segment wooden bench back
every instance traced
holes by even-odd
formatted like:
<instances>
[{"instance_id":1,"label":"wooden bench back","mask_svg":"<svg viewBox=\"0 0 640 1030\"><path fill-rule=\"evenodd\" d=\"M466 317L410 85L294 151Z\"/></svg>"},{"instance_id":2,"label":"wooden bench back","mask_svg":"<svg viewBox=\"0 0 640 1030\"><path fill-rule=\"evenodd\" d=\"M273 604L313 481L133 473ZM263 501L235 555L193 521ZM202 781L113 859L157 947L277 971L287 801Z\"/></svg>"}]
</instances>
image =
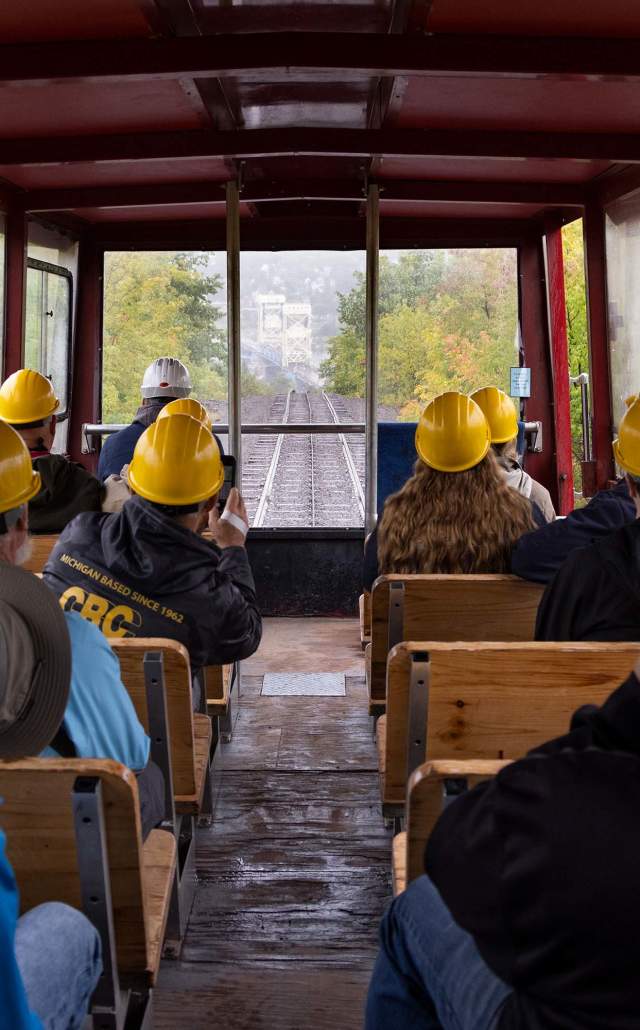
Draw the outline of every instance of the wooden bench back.
<instances>
[{"instance_id":1,"label":"wooden bench back","mask_svg":"<svg viewBox=\"0 0 640 1030\"><path fill-rule=\"evenodd\" d=\"M137 786L134 773L114 761L90 759L25 759L8 763L0 762L0 795L2 799L2 827L7 837L7 853L19 883L22 912L47 901L64 902L76 908L82 908L72 804L72 792L77 777L99 777L102 787L118 965L122 972L145 973L149 966L143 881L142 848Z\"/></svg>"},{"instance_id":2,"label":"wooden bench back","mask_svg":"<svg viewBox=\"0 0 640 1030\"><path fill-rule=\"evenodd\" d=\"M185 647L176 641L160 638L109 638L109 642L119 659L122 679L133 702L140 721L147 731L149 727L144 668L144 655L149 652L161 652L163 660L171 749L171 760L175 795L193 795L196 791L194 732L189 655Z\"/></svg>"},{"instance_id":3,"label":"wooden bench back","mask_svg":"<svg viewBox=\"0 0 640 1030\"><path fill-rule=\"evenodd\" d=\"M467 789L471 789L479 783L494 776L510 762L506 761L487 761L478 760L469 762L453 761L440 761L427 763L416 769L409 781L406 814L406 885L424 872L424 852L429 837L445 805L445 789L447 781L464 780Z\"/></svg>"},{"instance_id":4,"label":"wooden bench back","mask_svg":"<svg viewBox=\"0 0 640 1030\"><path fill-rule=\"evenodd\" d=\"M33 548L31 556L23 565L26 570L35 573L42 573L42 572L53 549L59 540L58 535L32 535L32 540Z\"/></svg>"},{"instance_id":5,"label":"wooden bench back","mask_svg":"<svg viewBox=\"0 0 640 1030\"><path fill-rule=\"evenodd\" d=\"M393 584L404 584L402 621L391 645L407 640L464 641L533 641L537 609L544 587L507 575L419 575L409 576L389 575L379 577L374 584L372 594L372 631L370 700L384 707L386 688L386 665L390 644L390 629L394 621L393 607L399 603Z\"/></svg>"},{"instance_id":6,"label":"wooden bench back","mask_svg":"<svg viewBox=\"0 0 640 1030\"><path fill-rule=\"evenodd\" d=\"M388 665L384 802L395 804L404 802L407 773L411 674L414 658L428 655L429 678L425 760L518 758L533 747L568 731L572 714L584 703L601 704L627 677L640 653L640 644L626 643L443 643L430 641L402 643L391 651Z\"/></svg>"}]
</instances>

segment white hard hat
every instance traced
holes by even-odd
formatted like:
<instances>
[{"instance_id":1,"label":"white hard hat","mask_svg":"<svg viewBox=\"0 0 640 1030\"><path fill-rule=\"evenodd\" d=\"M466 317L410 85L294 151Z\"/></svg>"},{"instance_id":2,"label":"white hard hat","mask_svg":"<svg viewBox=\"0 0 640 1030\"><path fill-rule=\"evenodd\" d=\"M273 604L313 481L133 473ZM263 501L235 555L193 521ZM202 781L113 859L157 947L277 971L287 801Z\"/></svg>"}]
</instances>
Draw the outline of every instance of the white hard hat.
<instances>
[{"instance_id":1,"label":"white hard hat","mask_svg":"<svg viewBox=\"0 0 640 1030\"><path fill-rule=\"evenodd\" d=\"M159 357L145 371L141 386L141 396L146 399L157 397L177 398L186 397L190 394L192 387L189 373L185 365L178 358L168 357Z\"/></svg>"}]
</instances>

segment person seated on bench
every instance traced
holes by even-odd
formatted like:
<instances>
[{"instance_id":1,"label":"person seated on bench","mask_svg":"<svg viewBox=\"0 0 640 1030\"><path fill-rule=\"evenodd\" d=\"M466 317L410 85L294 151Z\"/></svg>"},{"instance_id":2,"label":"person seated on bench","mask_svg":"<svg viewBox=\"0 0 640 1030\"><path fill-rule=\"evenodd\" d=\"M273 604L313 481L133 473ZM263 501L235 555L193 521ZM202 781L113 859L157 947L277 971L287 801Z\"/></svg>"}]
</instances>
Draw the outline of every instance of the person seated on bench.
<instances>
[{"instance_id":1,"label":"person seated on bench","mask_svg":"<svg viewBox=\"0 0 640 1030\"><path fill-rule=\"evenodd\" d=\"M630 492L625 476L613 488L599 491L585 507L577 508L565 518L526 534L517 541L511 557L511 571L522 578L536 582L549 583L570 555L578 548L584 548L634 521L637 517L634 499ZM638 398L637 393L626 399L625 403L629 409Z\"/></svg>"},{"instance_id":2,"label":"person seated on bench","mask_svg":"<svg viewBox=\"0 0 640 1030\"><path fill-rule=\"evenodd\" d=\"M489 424L493 451L502 470L508 485L536 504L542 513L546 522L552 522L556 516L554 507L548 490L525 472L519 463L516 450L516 442L518 434L518 416L512 399L503 391L492 385L476 391L470 396L480 406Z\"/></svg>"},{"instance_id":3,"label":"person seated on bench","mask_svg":"<svg viewBox=\"0 0 640 1030\"><path fill-rule=\"evenodd\" d=\"M232 489L223 515L219 518L216 501L224 478L223 464L213 436L201 423L185 413L158 419L138 440L127 477L134 495L117 514L80 514L63 532L45 568L44 577L66 609L74 609L111 635L173 638L186 646L193 668L230 663L251 656L260 643L261 625L253 578L244 544L247 528L246 508L237 490ZM203 539L199 532L208 525L214 542Z\"/></svg>"},{"instance_id":4,"label":"person seated on bench","mask_svg":"<svg viewBox=\"0 0 640 1030\"><path fill-rule=\"evenodd\" d=\"M640 641L640 474L640 400L636 400L620 421L619 434L613 445L616 462L625 472L626 485L634 504L635 519L589 546L574 550L547 587L540 602L536 624L536 639L544 641Z\"/></svg>"},{"instance_id":5,"label":"person seated on bench","mask_svg":"<svg viewBox=\"0 0 640 1030\"><path fill-rule=\"evenodd\" d=\"M46 902L19 916L18 888L6 852L6 837L0 830L0 1025L7 1030L79 1030L83 1026L91 997L102 970L100 937L96 929L80 911L58 902ZM54 738L68 702L71 661L70 645L63 614L43 585L33 576L38 603L19 610L20 595L0 601L0 760L10 760L39 754ZM29 574L20 571L14 586L22 588ZM46 850L43 851L43 874L46 878Z\"/></svg>"},{"instance_id":6,"label":"person seated on bench","mask_svg":"<svg viewBox=\"0 0 640 1030\"><path fill-rule=\"evenodd\" d=\"M49 380L38 372L28 369L21 369L9 377L0 388L0 419L14 427L20 434L29 449L34 468L41 478L41 488L29 504L31 533L40 534L59 533L76 514L83 511L100 511L105 492L102 483L80 465L70 461L62 455L51 453L56 431L56 414L59 404Z\"/></svg>"},{"instance_id":7,"label":"person seated on bench","mask_svg":"<svg viewBox=\"0 0 640 1030\"><path fill-rule=\"evenodd\" d=\"M510 554L514 543L521 535L544 521L542 515L532 503L507 485L492 451L489 426L481 409L472 399L460 393L449 392L439 396L425 408L416 431L416 448L419 456L414 473L401 490L387 499L379 523L365 544L364 587L369 591L378 575L388 573L499 573L508 571Z\"/></svg>"},{"instance_id":8,"label":"person seated on bench","mask_svg":"<svg viewBox=\"0 0 640 1030\"><path fill-rule=\"evenodd\" d=\"M101 632L75 612L69 610L60 621L63 635L70 637L72 658L71 685L67 707L55 739L43 754L47 757L111 758L122 763L137 773L143 833L145 837L164 817L164 780L160 769L149 759L150 741L138 719L132 702L121 679L118 660ZM54 596L39 578L17 567L29 558L30 549L28 502L40 489L40 474L33 470L28 450L19 435L8 424L0 422L0 605L3 601L17 608L24 618L41 609L57 612L61 609Z\"/></svg>"},{"instance_id":9,"label":"person seated on bench","mask_svg":"<svg viewBox=\"0 0 640 1030\"><path fill-rule=\"evenodd\" d=\"M370 984L365 1030L433 1030L514 1030L518 1028L561 1028L565 1030L632 1030L640 1025L640 979L636 970L640 938L640 893L636 888L640 851L640 661L628 679L600 708L579 709L568 735L549 742L455 800L444 811L430 837L425 854L425 874L417 879L393 902L382 922L380 952Z\"/></svg>"},{"instance_id":10,"label":"person seated on bench","mask_svg":"<svg viewBox=\"0 0 640 1030\"><path fill-rule=\"evenodd\" d=\"M191 392L192 386L189 371L181 361L174 357L159 357L148 366L144 373L140 389L142 401L134 419L130 425L106 438L102 444L98 466L98 478L104 481L111 475L120 475L123 467L129 464L132 458L136 444L146 428L153 424L163 407L170 401L177 398L187 398Z\"/></svg>"},{"instance_id":11,"label":"person seated on bench","mask_svg":"<svg viewBox=\"0 0 640 1030\"><path fill-rule=\"evenodd\" d=\"M175 413L189 414L203 424L209 431L213 433L212 421L205 407L196 398L186 397L169 401L159 412L158 418L167 417ZM110 499L102 505L102 511L118 512L122 509L123 505L132 495L128 483L128 465L124 465L119 475L111 474L105 482L105 486L110 486ZM224 452L219 438L214 434L221 456Z\"/></svg>"}]
</instances>

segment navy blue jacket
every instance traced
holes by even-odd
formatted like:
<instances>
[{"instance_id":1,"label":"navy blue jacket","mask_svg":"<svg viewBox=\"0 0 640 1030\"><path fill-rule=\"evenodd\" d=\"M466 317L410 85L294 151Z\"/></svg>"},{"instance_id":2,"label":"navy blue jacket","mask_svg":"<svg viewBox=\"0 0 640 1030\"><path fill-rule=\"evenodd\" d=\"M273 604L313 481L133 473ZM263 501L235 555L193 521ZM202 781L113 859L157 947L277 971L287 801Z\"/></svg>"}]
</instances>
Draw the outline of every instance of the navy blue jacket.
<instances>
[{"instance_id":1,"label":"navy blue jacket","mask_svg":"<svg viewBox=\"0 0 640 1030\"><path fill-rule=\"evenodd\" d=\"M628 492L625 481L621 480L613 489L602 491L595 495L586 507L574 510L567 517L547 524L522 536L512 552L511 572L525 579L542 583L549 583L567 558L576 548L585 547L620 528L636 519L635 506Z\"/></svg>"},{"instance_id":2,"label":"navy blue jacket","mask_svg":"<svg viewBox=\"0 0 640 1030\"><path fill-rule=\"evenodd\" d=\"M100 627L107 636L169 637L182 643L189 652L193 668L224 664L250 657L258 647L261 636L261 622L250 565L244 546L222 549L174 521L140 497L133 496L117 514L85 513L76 517L64 530L46 565L43 576L66 610L75 610Z\"/></svg>"},{"instance_id":3,"label":"navy blue jacket","mask_svg":"<svg viewBox=\"0 0 640 1030\"><path fill-rule=\"evenodd\" d=\"M130 425L106 438L103 443L99 458L98 469L98 478L104 481L110 474L119 475L123 466L130 462L137 442L140 437L147 427L142 422L133 421Z\"/></svg>"},{"instance_id":4,"label":"navy blue jacket","mask_svg":"<svg viewBox=\"0 0 640 1030\"><path fill-rule=\"evenodd\" d=\"M459 797L445 809L428 841L425 866L457 923L471 934L492 971L513 988L498 1015L497 1030L635 1030L640 1024L640 979L636 968L640 946L640 893L635 887L640 854L640 684L633 673L600 708L581 709L570 733L539 747L486 782Z\"/></svg>"},{"instance_id":5,"label":"navy blue jacket","mask_svg":"<svg viewBox=\"0 0 640 1030\"><path fill-rule=\"evenodd\" d=\"M99 458L98 469L98 478L103 481L110 475L119 475L123 467L131 461L136 444L147 427L142 421L134 420L130 425L106 438L103 443ZM224 455L224 449L218 436L214 434L214 438L218 445L221 455Z\"/></svg>"}]
</instances>

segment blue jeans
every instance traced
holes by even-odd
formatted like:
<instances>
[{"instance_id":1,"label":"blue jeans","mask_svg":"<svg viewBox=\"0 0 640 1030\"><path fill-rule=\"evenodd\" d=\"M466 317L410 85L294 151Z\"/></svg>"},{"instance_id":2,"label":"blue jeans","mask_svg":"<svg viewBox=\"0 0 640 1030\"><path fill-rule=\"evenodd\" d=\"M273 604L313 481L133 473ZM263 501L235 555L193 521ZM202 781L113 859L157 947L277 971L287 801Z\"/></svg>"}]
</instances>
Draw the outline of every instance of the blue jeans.
<instances>
[{"instance_id":1,"label":"blue jeans","mask_svg":"<svg viewBox=\"0 0 640 1030\"><path fill-rule=\"evenodd\" d=\"M381 927L381 947L374 970L367 1000L365 1029L370 1030L463 1030L494 1030L503 1003L512 989L494 975L481 957L471 936L457 925L430 879L424 874L409 885L408 889L393 902L383 919Z\"/></svg>"},{"instance_id":2,"label":"blue jeans","mask_svg":"<svg viewBox=\"0 0 640 1030\"><path fill-rule=\"evenodd\" d=\"M80 1030L87 1013L90 1000L102 970L101 943L97 930L80 911L58 902L48 902L30 910L18 919L15 938L15 954L31 1010L37 1014L46 1030Z\"/></svg>"}]
</instances>

